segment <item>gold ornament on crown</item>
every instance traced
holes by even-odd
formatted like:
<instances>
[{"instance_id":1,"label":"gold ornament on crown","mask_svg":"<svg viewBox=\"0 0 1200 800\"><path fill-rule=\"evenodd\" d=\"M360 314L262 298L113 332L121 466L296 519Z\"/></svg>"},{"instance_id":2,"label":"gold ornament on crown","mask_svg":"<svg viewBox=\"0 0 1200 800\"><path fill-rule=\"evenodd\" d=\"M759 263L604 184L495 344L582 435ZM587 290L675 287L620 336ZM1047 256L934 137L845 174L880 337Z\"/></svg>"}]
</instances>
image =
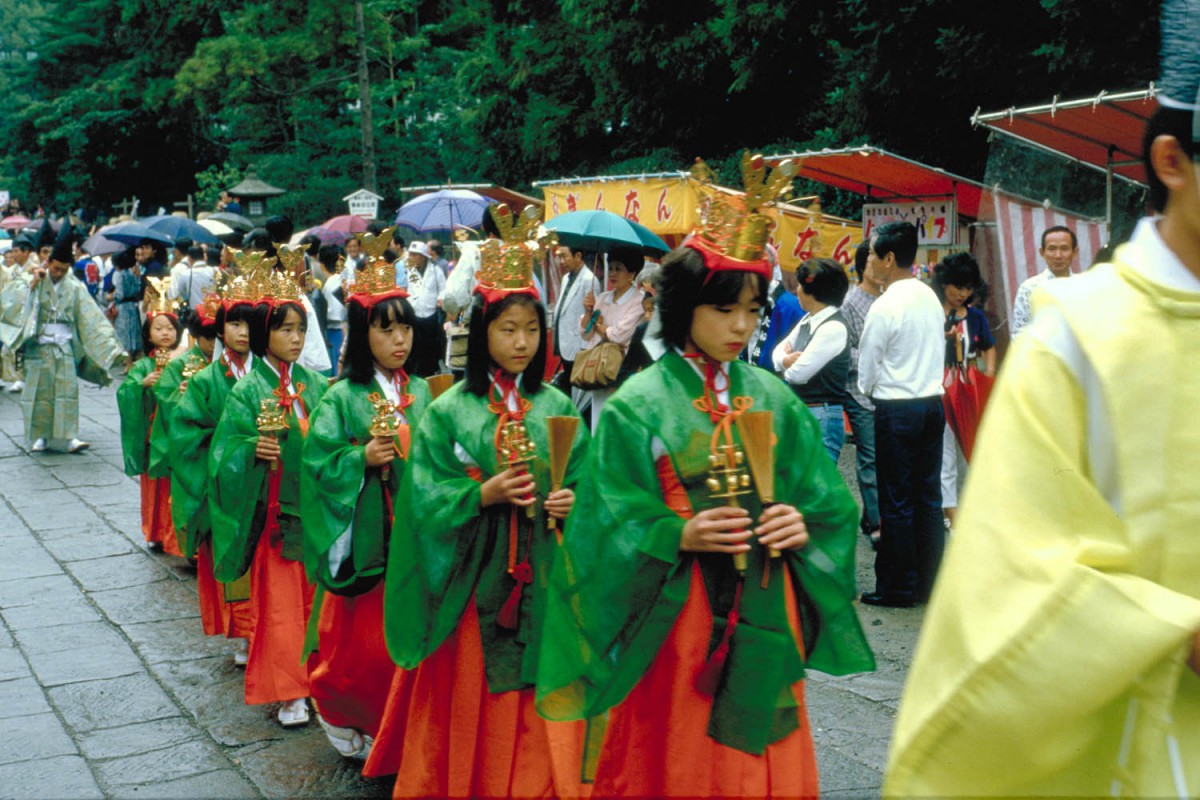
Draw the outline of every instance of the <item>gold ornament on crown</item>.
<instances>
[{"instance_id":1,"label":"gold ornament on crown","mask_svg":"<svg viewBox=\"0 0 1200 800\"><path fill-rule=\"evenodd\" d=\"M376 235L368 233L356 234L366 258L366 264L362 269L356 270L354 280L344 287L347 295L376 296L397 292L395 263L389 263L384 257L384 253L392 246L395 227L390 227Z\"/></svg>"},{"instance_id":2,"label":"gold ornament on crown","mask_svg":"<svg viewBox=\"0 0 1200 800\"><path fill-rule=\"evenodd\" d=\"M691 178L710 189L707 210L697 230L697 236L711 249L729 258L748 262L762 259L773 221L760 211L787 197L792 188L792 182L798 171L798 163L790 159L782 161L770 171L763 156L744 151L741 163L744 191L742 195L730 193L716 186L716 174L699 158L691 169Z\"/></svg>"},{"instance_id":3,"label":"gold ornament on crown","mask_svg":"<svg viewBox=\"0 0 1200 800\"><path fill-rule=\"evenodd\" d=\"M238 273L231 288L229 301L243 301L254 303L272 296L271 292L277 260L275 257L267 257L263 252L233 250L234 262Z\"/></svg>"},{"instance_id":4,"label":"gold ornament on crown","mask_svg":"<svg viewBox=\"0 0 1200 800\"><path fill-rule=\"evenodd\" d=\"M306 243L294 247L283 244L276 244L277 257L281 268L281 272L285 274L287 280L296 287L297 292L306 294L312 291L313 287L312 277L307 267L305 256L310 246ZM288 291L283 286L283 280L277 277L276 282L280 291ZM298 293L296 297L287 299L299 299Z\"/></svg>"},{"instance_id":5,"label":"gold ornament on crown","mask_svg":"<svg viewBox=\"0 0 1200 800\"><path fill-rule=\"evenodd\" d=\"M170 277L158 278L149 276L145 295L144 306L147 317L151 317L162 314L178 315L178 310L181 304L180 300L169 298L171 282Z\"/></svg>"},{"instance_id":6,"label":"gold ornament on crown","mask_svg":"<svg viewBox=\"0 0 1200 800\"><path fill-rule=\"evenodd\" d=\"M500 239L489 239L480 245L481 262L477 277L480 286L486 290L509 291L527 289L534 286L533 270L535 257L538 252L554 245L553 237L536 238L541 221L541 211L534 206L527 206L518 218L505 203L488 208L500 234Z\"/></svg>"}]
</instances>

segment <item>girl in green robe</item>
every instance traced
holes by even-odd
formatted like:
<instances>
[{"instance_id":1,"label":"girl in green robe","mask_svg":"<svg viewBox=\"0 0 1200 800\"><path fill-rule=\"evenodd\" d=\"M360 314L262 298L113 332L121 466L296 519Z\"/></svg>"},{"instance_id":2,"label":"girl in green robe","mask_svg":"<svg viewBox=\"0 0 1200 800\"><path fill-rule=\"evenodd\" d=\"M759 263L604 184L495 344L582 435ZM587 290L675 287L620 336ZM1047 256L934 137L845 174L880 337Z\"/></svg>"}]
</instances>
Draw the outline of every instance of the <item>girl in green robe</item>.
<instances>
[{"instance_id":1,"label":"girl in green robe","mask_svg":"<svg viewBox=\"0 0 1200 800\"><path fill-rule=\"evenodd\" d=\"M414 313L403 290L395 288L394 268L383 270L389 290L376 294L351 290L347 307L348 332L343 379L332 386L316 409L302 455L301 504L307 569L318 586L309 628L317 626L317 652L310 660L310 690L319 721L335 749L345 757L362 756L377 734L395 669L383 640L383 577L394 514L411 514L409 507L398 507L396 497L409 455L410 431L431 401L426 381L408 375L403 367L413 348ZM392 432L380 435L377 426L382 423Z\"/></svg>"},{"instance_id":2,"label":"girl in green robe","mask_svg":"<svg viewBox=\"0 0 1200 800\"><path fill-rule=\"evenodd\" d=\"M303 642L313 591L303 568L303 536L299 516L299 483L301 452L310 417L327 386L326 378L295 363L302 351L307 327L305 310L298 301L269 299L259 302L250 323L250 347L256 358L249 374L232 389L212 440L210 459L210 506L215 577L224 582L234 581L250 570L253 621L244 697L248 704L280 703L277 718L284 727L307 724L308 671L302 662ZM282 415L283 428L259 432L264 400L268 402L267 417Z\"/></svg>"},{"instance_id":3,"label":"girl in green robe","mask_svg":"<svg viewBox=\"0 0 1200 800\"><path fill-rule=\"evenodd\" d=\"M183 385L172 418L169 434L170 449L173 455L172 508L175 526L185 551L194 554L197 561L197 585L202 625L207 635L223 635L239 641L234 663L244 667L250 630L247 598L227 594L227 587L216 580L214 575L209 508L209 460L211 441L230 391L251 366L253 358L249 351L249 322L254 310L253 304L245 301L227 301L217 310L213 330L219 333L223 348L220 358L196 373Z\"/></svg>"},{"instance_id":4,"label":"girl in green robe","mask_svg":"<svg viewBox=\"0 0 1200 800\"><path fill-rule=\"evenodd\" d=\"M759 320L770 272L766 261L726 258L698 243L676 249L663 263L659 306L667 352L659 362L632 377L607 403L600 418L563 547L550 582L538 679L538 710L551 719L590 719L588 749L596 796L816 796L818 788L815 756L805 710L802 680L806 666L837 674L874 668L853 604L856 505L824 448L815 418L787 386L769 373L737 360ZM737 500L710 496L712 477L721 493L730 483L709 469L748 465L734 455L742 447L737 418L748 411L771 411L776 452L773 474L775 503L766 507L740 478Z\"/></svg>"},{"instance_id":5,"label":"girl in green robe","mask_svg":"<svg viewBox=\"0 0 1200 800\"><path fill-rule=\"evenodd\" d=\"M416 432L401 492L406 512L396 514L385 586L385 621L388 650L402 671L394 683L379 738L366 767L366 774L398 773L394 796L571 797L584 791L577 778L583 728L546 722L533 710L533 686L549 566L558 545L547 520L563 520L571 508L588 437L585 425L576 424L562 489L551 487L547 458L549 417L579 417L569 398L543 381L546 358L545 311L532 284L531 255L523 278L503 286L491 276L499 255L486 252L471 312L466 379L452 387L427 409ZM532 454L516 445L522 435L532 443ZM520 244L504 248L521 260Z\"/></svg>"},{"instance_id":6,"label":"girl in green robe","mask_svg":"<svg viewBox=\"0 0 1200 800\"><path fill-rule=\"evenodd\" d=\"M142 531L149 548L153 551L162 551L182 557L171 517L169 468L164 447L152 448L151 434L160 413L155 387L164 377L170 352L178 345L181 329L180 323L175 313L150 311L142 326L143 350L148 354L133 364L117 391L117 401L120 414L124 467L126 474L140 478Z\"/></svg>"}]
</instances>

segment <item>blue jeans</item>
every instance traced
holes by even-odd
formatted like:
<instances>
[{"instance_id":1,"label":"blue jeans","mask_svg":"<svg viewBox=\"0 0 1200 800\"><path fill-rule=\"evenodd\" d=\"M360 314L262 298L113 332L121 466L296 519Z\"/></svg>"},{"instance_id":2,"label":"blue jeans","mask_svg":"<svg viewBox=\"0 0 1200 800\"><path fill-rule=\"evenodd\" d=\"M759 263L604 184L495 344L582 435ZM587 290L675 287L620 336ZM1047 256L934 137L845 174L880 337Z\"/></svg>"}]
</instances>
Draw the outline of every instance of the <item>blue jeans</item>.
<instances>
[{"instance_id":1,"label":"blue jeans","mask_svg":"<svg viewBox=\"0 0 1200 800\"><path fill-rule=\"evenodd\" d=\"M874 413L851 398L844 408L855 438L856 452L856 473L863 504L861 526L868 531L880 527L879 496L876 468Z\"/></svg>"},{"instance_id":2,"label":"blue jeans","mask_svg":"<svg viewBox=\"0 0 1200 800\"><path fill-rule=\"evenodd\" d=\"M880 497L881 533L875 564L876 593L924 602L928 599L943 553L945 535L942 520L940 474L945 420L941 396L908 400L876 400L875 430Z\"/></svg>"},{"instance_id":3,"label":"blue jeans","mask_svg":"<svg viewBox=\"0 0 1200 800\"><path fill-rule=\"evenodd\" d=\"M327 328L326 334L331 365L331 377L339 375L338 363L341 352L344 335L344 329L331 327Z\"/></svg>"},{"instance_id":4,"label":"blue jeans","mask_svg":"<svg viewBox=\"0 0 1200 800\"><path fill-rule=\"evenodd\" d=\"M845 434L843 414L843 407L839 405L826 404L810 406L809 409L820 425L822 436L822 443L836 464L839 458L842 447L845 441Z\"/></svg>"}]
</instances>

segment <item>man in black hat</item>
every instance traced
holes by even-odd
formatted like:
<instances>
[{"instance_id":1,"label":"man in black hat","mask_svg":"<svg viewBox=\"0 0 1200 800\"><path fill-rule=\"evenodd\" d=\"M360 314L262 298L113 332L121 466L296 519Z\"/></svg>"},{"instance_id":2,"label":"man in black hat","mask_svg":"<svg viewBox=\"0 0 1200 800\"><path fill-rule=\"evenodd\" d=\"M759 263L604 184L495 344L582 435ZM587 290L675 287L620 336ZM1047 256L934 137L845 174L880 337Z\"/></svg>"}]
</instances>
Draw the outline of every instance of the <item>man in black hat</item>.
<instances>
[{"instance_id":1,"label":"man in black hat","mask_svg":"<svg viewBox=\"0 0 1200 800\"><path fill-rule=\"evenodd\" d=\"M78 438L78 376L102 386L111 382L107 370L126 356L112 327L81 282L70 273L73 260L70 226L65 223L44 264L19 273L0 294L0 339L6 347L23 354L26 381L21 398L27 444L32 452L56 449L77 453L91 446Z\"/></svg>"}]
</instances>

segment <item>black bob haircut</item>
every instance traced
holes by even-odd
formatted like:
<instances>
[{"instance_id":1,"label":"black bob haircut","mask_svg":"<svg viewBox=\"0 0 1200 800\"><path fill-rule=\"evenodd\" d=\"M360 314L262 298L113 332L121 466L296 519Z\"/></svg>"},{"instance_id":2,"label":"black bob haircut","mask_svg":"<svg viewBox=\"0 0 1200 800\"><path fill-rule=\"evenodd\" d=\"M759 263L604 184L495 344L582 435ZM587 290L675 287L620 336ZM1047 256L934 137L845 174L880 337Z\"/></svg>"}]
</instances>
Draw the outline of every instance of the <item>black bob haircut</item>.
<instances>
[{"instance_id":1,"label":"black bob haircut","mask_svg":"<svg viewBox=\"0 0 1200 800\"><path fill-rule=\"evenodd\" d=\"M732 270L709 272L700 253L688 246L677 248L666 256L662 263L658 305L661 323L661 338L667 345L686 350L695 308L701 305L732 305L737 303L743 288L749 281L755 292L755 301L764 308L767 300L768 281L760 274Z\"/></svg>"},{"instance_id":2,"label":"black bob haircut","mask_svg":"<svg viewBox=\"0 0 1200 800\"><path fill-rule=\"evenodd\" d=\"M939 299L945 302L945 287L951 285L971 290L974 298L985 285L977 261L967 252L948 255L934 267L931 285ZM973 299L968 297L968 303Z\"/></svg>"},{"instance_id":3,"label":"black bob haircut","mask_svg":"<svg viewBox=\"0 0 1200 800\"><path fill-rule=\"evenodd\" d=\"M816 258L807 260L801 264L797 271L799 290L826 305L840 306L844 300L849 288L849 281L844 269L838 262L828 258Z\"/></svg>"},{"instance_id":4,"label":"black bob haircut","mask_svg":"<svg viewBox=\"0 0 1200 800\"><path fill-rule=\"evenodd\" d=\"M874 255L878 258L882 259L890 252L895 254L897 268L910 270L915 260L918 247L918 236L916 228L912 223L904 222L891 222L881 226L874 231L871 240L871 245Z\"/></svg>"},{"instance_id":5,"label":"black bob haircut","mask_svg":"<svg viewBox=\"0 0 1200 800\"><path fill-rule=\"evenodd\" d=\"M484 298L480 295L475 296L471 305L465 378L465 390L477 396L487 397L491 384L490 371L492 364L488 343L488 326L507 309L516 305L526 305L534 308L540 327L539 347L520 378L520 388L526 395L532 395L541 390L547 357L547 333L545 309L541 302L526 294L513 294L498 302L485 306Z\"/></svg>"},{"instance_id":6,"label":"black bob haircut","mask_svg":"<svg viewBox=\"0 0 1200 800\"><path fill-rule=\"evenodd\" d=\"M188 315L186 322L186 327L190 335L193 339L202 338L216 339L220 329L216 321L205 322L194 308Z\"/></svg>"},{"instance_id":7,"label":"black bob haircut","mask_svg":"<svg viewBox=\"0 0 1200 800\"><path fill-rule=\"evenodd\" d=\"M266 303L260 303L254 307L253 316L249 319L250 327L249 343L251 352L258 358L265 358L268 350L270 331L279 329L284 323L289 311L293 310L299 315L302 331L307 331L307 315L303 306L298 301L290 301L274 307Z\"/></svg>"},{"instance_id":8,"label":"black bob haircut","mask_svg":"<svg viewBox=\"0 0 1200 800\"><path fill-rule=\"evenodd\" d=\"M178 318L172 315L164 314L155 314L157 315L147 317L143 323L142 328L142 346L143 352L148 354L156 347L150 340L150 332L153 321L161 316L167 318L171 323L174 329L175 337L170 347L171 350L178 346L182 330L182 326Z\"/></svg>"},{"instance_id":9,"label":"black bob haircut","mask_svg":"<svg viewBox=\"0 0 1200 800\"><path fill-rule=\"evenodd\" d=\"M365 386L374 381L375 365L369 343L369 326L378 321L380 325L404 324L414 328L414 335L409 347L410 358L416 347L415 313L407 298L393 297L378 302L369 309L351 299L346 306L347 330L346 335L344 377L353 383Z\"/></svg>"},{"instance_id":10,"label":"black bob haircut","mask_svg":"<svg viewBox=\"0 0 1200 800\"><path fill-rule=\"evenodd\" d=\"M864 279L867 262L870 252L870 244L869 240L864 239L856 246L854 260L857 283L861 284Z\"/></svg>"},{"instance_id":11,"label":"black bob haircut","mask_svg":"<svg viewBox=\"0 0 1200 800\"><path fill-rule=\"evenodd\" d=\"M225 327L227 323L241 321L251 324L255 314L255 306L247 303L237 303L231 308L227 309L222 305L217 314L216 321L216 328L220 337L223 341Z\"/></svg>"}]
</instances>

